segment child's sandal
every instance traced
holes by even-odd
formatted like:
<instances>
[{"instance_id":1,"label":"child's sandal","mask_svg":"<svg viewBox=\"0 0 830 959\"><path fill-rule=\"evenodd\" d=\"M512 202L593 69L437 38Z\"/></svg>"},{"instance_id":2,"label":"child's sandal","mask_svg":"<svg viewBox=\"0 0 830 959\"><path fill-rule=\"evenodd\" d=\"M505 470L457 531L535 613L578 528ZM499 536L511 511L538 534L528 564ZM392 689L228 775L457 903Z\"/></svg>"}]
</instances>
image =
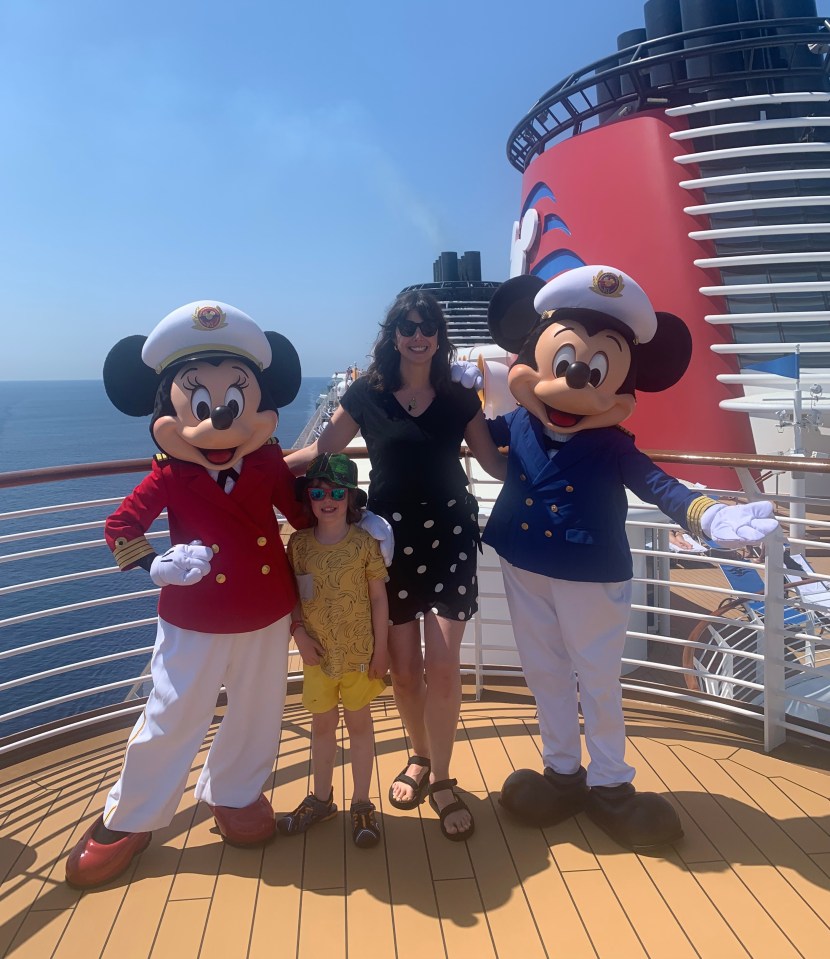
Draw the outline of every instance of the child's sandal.
<instances>
[{"instance_id":1,"label":"child's sandal","mask_svg":"<svg viewBox=\"0 0 830 959\"><path fill-rule=\"evenodd\" d=\"M457 784L457 779L449 779L436 782L429 785L429 804L439 816L441 831L446 838L452 841L466 841L474 832L475 824L468 806L456 793L454 788ZM445 822L447 816L459 810L466 810L470 815L470 824L467 829L454 832L449 832L446 827ZM451 790L455 800L440 809L434 798L434 794L443 790Z\"/></svg>"},{"instance_id":2,"label":"child's sandal","mask_svg":"<svg viewBox=\"0 0 830 959\"><path fill-rule=\"evenodd\" d=\"M326 801L320 800L312 792L291 812L277 819L276 824L277 831L286 836L301 834L308 830L312 825L332 819L337 813L337 807L333 800L333 787Z\"/></svg>"},{"instance_id":3,"label":"child's sandal","mask_svg":"<svg viewBox=\"0 0 830 959\"><path fill-rule=\"evenodd\" d=\"M380 829L376 819L376 808L371 801L352 803L350 810L352 825L352 832L354 844L360 848L369 848L377 845L380 839Z\"/></svg>"}]
</instances>

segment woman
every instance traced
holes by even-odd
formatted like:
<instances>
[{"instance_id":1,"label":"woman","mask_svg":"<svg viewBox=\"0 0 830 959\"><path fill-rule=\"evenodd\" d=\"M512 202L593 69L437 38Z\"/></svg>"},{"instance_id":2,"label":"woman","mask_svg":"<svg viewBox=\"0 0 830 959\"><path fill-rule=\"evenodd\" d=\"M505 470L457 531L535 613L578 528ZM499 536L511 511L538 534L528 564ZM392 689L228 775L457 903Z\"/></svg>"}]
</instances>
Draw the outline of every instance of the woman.
<instances>
[{"instance_id":1,"label":"woman","mask_svg":"<svg viewBox=\"0 0 830 959\"><path fill-rule=\"evenodd\" d=\"M415 809L428 793L446 838L465 841L474 831L473 815L454 791L449 769L461 702L460 647L466 622L477 610L476 552L479 541L477 500L467 491L467 478L458 456L462 438L487 472L503 481L507 462L492 443L476 393L451 382L451 362L454 352L439 303L423 290L399 295L382 324L368 372L350 387L317 442L286 457L292 472L301 473L316 454L342 451L360 430L367 446L371 464L368 508L389 520L395 534L395 551L387 585L390 613L389 647L393 692L414 752L389 789L390 804L401 809ZM419 615L424 623L422 649Z\"/></svg>"}]
</instances>

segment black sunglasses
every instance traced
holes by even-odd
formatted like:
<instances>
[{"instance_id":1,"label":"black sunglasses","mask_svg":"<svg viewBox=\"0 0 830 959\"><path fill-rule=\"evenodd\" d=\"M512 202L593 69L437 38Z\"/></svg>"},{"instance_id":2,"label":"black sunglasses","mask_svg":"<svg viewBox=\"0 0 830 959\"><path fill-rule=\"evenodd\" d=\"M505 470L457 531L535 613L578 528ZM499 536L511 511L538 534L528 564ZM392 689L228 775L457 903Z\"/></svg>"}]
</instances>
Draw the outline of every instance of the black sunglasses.
<instances>
[{"instance_id":1,"label":"black sunglasses","mask_svg":"<svg viewBox=\"0 0 830 959\"><path fill-rule=\"evenodd\" d=\"M414 322L406 318L398 319L396 326L399 333L404 337L408 338L414 336L419 329L423 336L428 337L435 335L438 331L440 324L433 320L423 320L419 323Z\"/></svg>"}]
</instances>

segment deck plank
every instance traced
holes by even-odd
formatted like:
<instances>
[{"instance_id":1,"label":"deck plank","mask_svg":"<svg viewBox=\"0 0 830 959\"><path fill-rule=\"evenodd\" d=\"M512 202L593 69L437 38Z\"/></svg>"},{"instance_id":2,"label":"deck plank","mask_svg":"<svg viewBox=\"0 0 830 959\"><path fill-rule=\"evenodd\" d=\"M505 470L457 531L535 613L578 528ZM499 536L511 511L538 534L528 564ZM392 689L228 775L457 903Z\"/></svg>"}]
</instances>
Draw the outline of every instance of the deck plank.
<instances>
[{"instance_id":1,"label":"deck plank","mask_svg":"<svg viewBox=\"0 0 830 959\"><path fill-rule=\"evenodd\" d=\"M355 849L347 816L351 787L347 735L341 727L334 790L341 814L302 837L278 837L263 849L241 850L224 846L207 807L191 795L214 730L196 758L176 816L126 874L108 887L81 895L63 884L64 856L99 811L119 767L128 730L121 730L3 771L0 802L0 955L126 958L234 955L260 959L358 955L367 959L566 957L570 959L693 959L784 959L830 955L830 781L819 750L788 747L769 757L762 753L757 729L640 703L627 704L629 760L637 767L637 788L665 792L680 811L687 837L658 856L638 857L617 847L581 814L545 831L516 822L497 804L502 784L513 768L543 769L535 709L525 690L490 688L480 703L465 697L452 770L476 817L476 831L469 843L450 843L441 836L436 815L426 804L410 812L389 805L388 784L406 763L407 743L390 694L374 702L377 768L370 791L381 813L382 843L372 851ZM278 812L293 808L309 789L310 717L294 696L288 702L276 771L264 788Z\"/></svg>"},{"instance_id":2,"label":"deck plank","mask_svg":"<svg viewBox=\"0 0 830 959\"><path fill-rule=\"evenodd\" d=\"M200 899L169 901L163 915L151 955L153 959L181 959L198 956L210 906L210 900Z\"/></svg>"},{"instance_id":3,"label":"deck plank","mask_svg":"<svg viewBox=\"0 0 830 959\"><path fill-rule=\"evenodd\" d=\"M651 766L660 769L661 778L672 792L670 800L678 812L685 836L676 848L685 863L723 862L724 857L718 848L717 843L703 825L707 822L713 801L701 788L699 783L678 755L676 748L642 738L637 738L637 750Z\"/></svg>"},{"instance_id":4,"label":"deck plank","mask_svg":"<svg viewBox=\"0 0 830 959\"><path fill-rule=\"evenodd\" d=\"M89 804L89 796L80 796L71 801L61 803L61 793L55 793L53 803L46 809L22 810L5 841L20 843L19 856L0 888L0 956L12 948L17 951L34 936L39 938L59 926L62 934L81 895L63 883L62 856ZM62 912L65 917L43 923L33 914L42 911L55 918L56 912ZM36 817L36 827L31 829L30 816Z\"/></svg>"},{"instance_id":5,"label":"deck plank","mask_svg":"<svg viewBox=\"0 0 830 959\"><path fill-rule=\"evenodd\" d=\"M257 900L251 933L249 959L295 959L297 952L304 855L304 838L278 836L265 847L257 892ZM307 729L296 724L294 710L287 710L288 721L283 724L278 760L270 791L277 815L295 808L309 791L310 756Z\"/></svg>"},{"instance_id":6,"label":"deck plank","mask_svg":"<svg viewBox=\"0 0 830 959\"><path fill-rule=\"evenodd\" d=\"M44 910L28 914L19 929L7 952L1 953L18 959L42 959L46 956L51 956L63 932L71 917L70 913L60 910ZM93 954L85 953L92 959Z\"/></svg>"},{"instance_id":7,"label":"deck plank","mask_svg":"<svg viewBox=\"0 0 830 959\"><path fill-rule=\"evenodd\" d=\"M569 959L595 959L596 953L572 897L556 864L542 829L530 827L519 823L503 809L497 806L496 813L525 896L532 912L542 943L556 944L561 954Z\"/></svg>"},{"instance_id":8,"label":"deck plank","mask_svg":"<svg viewBox=\"0 0 830 959\"><path fill-rule=\"evenodd\" d=\"M694 863L688 867L712 903L716 906L752 959L804 959L737 874L729 866L723 867L716 863ZM807 952L807 956L824 954Z\"/></svg>"},{"instance_id":9,"label":"deck plank","mask_svg":"<svg viewBox=\"0 0 830 959\"><path fill-rule=\"evenodd\" d=\"M565 873L564 879L583 920L594 947L600 957L613 957L617 959L647 959L647 954L608 881L604 873L598 870Z\"/></svg>"},{"instance_id":10,"label":"deck plank","mask_svg":"<svg viewBox=\"0 0 830 959\"><path fill-rule=\"evenodd\" d=\"M784 789L780 788L779 781L769 779L738 763L728 761L720 763L724 769L739 785L801 850L806 853L830 853L830 835L826 832L793 801ZM779 862L776 852L772 850L766 852L774 861Z\"/></svg>"},{"instance_id":11,"label":"deck plank","mask_svg":"<svg viewBox=\"0 0 830 959\"><path fill-rule=\"evenodd\" d=\"M544 959L545 951L510 850L492 804L483 794L476 807L477 833L469 843L469 852L481 899L497 954L505 959L516 957L523 959ZM486 841L481 841L481 836L487 836Z\"/></svg>"},{"instance_id":12,"label":"deck plank","mask_svg":"<svg viewBox=\"0 0 830 959\"><path fill-rule=\"evenodd\" d=\"M651 959L696 959L696 953L687 936L658 890L640 858L632 852L623 850L603 832L586 818L583 828L601 869L631 924L635 929L645 951Z\"/></svg>"},{"instance_id":13,"label":"deck plank","mask_svg":"<svg viewBox=\"0 0 830 959\"><path fill-rule=\"evenodd\" d=\"M642 856L640 861L701 959L747 959L748 954L729 925L676 852L668 849L659 856Z\"/></svg>"},{"instance_id":14,"label":"deck plank","mask_svg":"<svg viewBox=\"0 0 830 959\"><path fill-rule=\"evenodd\" d=\"M226 959L230 956L247 956L257 894L257 882L262 864L263 848L237 848L224 843L223 854L199 955L200 959Z\"/></svg>"},{"instance_id":15,"label":"deck plank","mask_svg":"<svg viewBox=\"0 0 830 959\"><path fill-rule=\"evenodd\" d=\"M303 892L300 922L299 946L296 959L319 959L322 955L328 959L346 959L346 916L345 901L341 890L331 890L320 891L307 889Z\"/></svg>"},{"instance_id":16,"label":"deck plank","mask_svg":"<svg viewBox=\"0 0 830 959\"><path fill-rule=\"evenodd\" d=\"M197 805L189 790L183 796L172 822L163 829L155 831L150 845L140 857L102 954L102 959L136 959L149 955L179 871L184 847L197 811Z\"/></svg>"},{"instance_id":17,"label":"deck plank","mask_svg":"<svg viewBox=\"0 0 830 959\"><path fill-rule=\"evenodd\" d=\"M726 860L779 929L786 928L788 937L804 956L830 954L830 929L812 908L814 897L821 899L820 907L827 902L827 890L822 890L820 874L815 865L758 806L753 799L719 764L686 750L686 761L707 789L726 818L722 824L729 832L721 837L718 844ZM798 886L810 897L807 901L799 894ZM777 865L764 869L754 867L772 863Z\"/></svg>"},{"instance_id":18,"label":"deck plank","mask_svg":"<svg viewBox=\"0 0 830 959\"><path fill-rule=\"evenodd\" d=\"M436 882L436 892L443 936L446 946L446 956L450 959L465 959L470 956L479 959L497 959L488 924L482 913L479 891L474 879L453 879ZM443 951L426 954L432 956L444 955Z\"/></svg>"}]
</instances>

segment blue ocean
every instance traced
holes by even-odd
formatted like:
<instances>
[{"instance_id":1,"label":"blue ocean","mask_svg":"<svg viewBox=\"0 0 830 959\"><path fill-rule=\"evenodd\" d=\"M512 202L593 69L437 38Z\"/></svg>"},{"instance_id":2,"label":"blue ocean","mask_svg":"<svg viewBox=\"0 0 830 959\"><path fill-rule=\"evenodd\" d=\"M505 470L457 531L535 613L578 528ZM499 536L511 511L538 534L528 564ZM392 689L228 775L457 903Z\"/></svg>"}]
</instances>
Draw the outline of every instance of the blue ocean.
<instances>
[{"instance_id":1,"label":"blue ocean","mask_svg":"<svg viewBox=\"0 0 830 959\"><path fill-rule=\"evenodd\" d=\"M118 476L0 489L0 739L15 732L123 700L132 687L123 683L142 674L154 636L155 596L121 600L122 595L154 588L145 571L113 572L113 557L102 541L104 518L144 475L142 471ZM0 449L3 473L67 465L150 458L157 451L149 432L149 419L124 416L109 403L101 381L0 382ZM285 450L294 444L329 383L328 377L305 377L295 402L281 411L277 437ZM55 504L74 504L70 511L25 515L28 511ZM71 663L106 656L110 660L73 671L62 671ZM112 601L91 609L84 604L103 593ZM108 633L108 625L145 622L141 625ZM93 695L82 695L87 688L120 683ZM68 696L76 697L60 703L51 702ZM166 549L167 539L154 541ZM7 654L26 646L27 652ZM29 712L34 704L47 704Z\"/></svg>"}]
</instances>

